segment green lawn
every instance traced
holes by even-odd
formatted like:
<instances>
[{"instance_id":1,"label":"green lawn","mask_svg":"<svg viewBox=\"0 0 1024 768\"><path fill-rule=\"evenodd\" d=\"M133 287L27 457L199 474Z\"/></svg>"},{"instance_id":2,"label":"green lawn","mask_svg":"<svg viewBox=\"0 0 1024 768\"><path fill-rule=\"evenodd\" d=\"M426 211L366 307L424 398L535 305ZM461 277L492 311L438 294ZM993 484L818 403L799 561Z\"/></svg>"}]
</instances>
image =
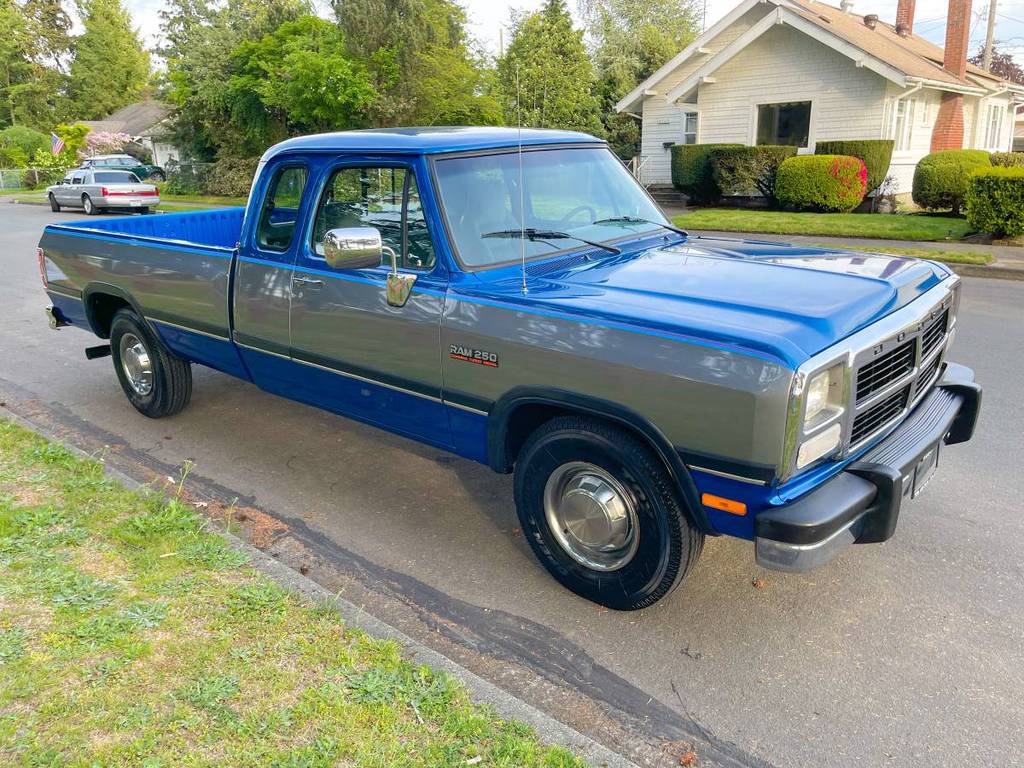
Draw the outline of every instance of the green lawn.
<instances>
[{"instance_id":1,"label":"green lawn","mask_svg":"<svg viewBox=\"0 0 1024 768\"><path fill-rule=\"evenodd\" d=\"M674 217L675 224L690 230L711 230L794 235L817 235L927 241L960 240L971 231L965 219L921 214L860 214L804 213L726 208L702 208Z\"/></svg>"},{"instance_id":2,"label":"green lawn","mask_svg":"<svg viewBox=\"0 0 1024 768\"><path fill-rule=\"evenodd\" d=\"M193 203L219 207L245 206L247 203L247 197L222 196L208 195L183 195L171 194L161 191L161 200L168 202Z\"/></svg>"},{"instance_id":3,"label":"green lawn","mask_svg":"<svg viewBox=\"0 0 1024 768\"><path fill-rule=\"evenodd\" d=\"M882 246L877 247L872 246L869 251L896 255L927 259L950 263L984 265L992 262L993 258L989 253L977 251L941 249L909 248ZM819 244L820 247L833 249L837 247L833 244ZM848 248L840 246L841 249L858 251L864 249L853 247Z\"/></svg>"},{"instance_id":4,"label":"green lawn","mask_svg":"<svg viewBox=\"0 0 1024 768\"><path fill-rule=\"evenodd\" d=\"M514 766L577 767L583 764L563 749L542 746L527 726L499 720L492 712L471 702L457 681L406 661L399 645L346 628L335 611L312 607L257 572L182 499L133 492L104 477L100 462L88 461L0 419L0 764L14 766L283 766Z\"/></svg>"}]
</instances>

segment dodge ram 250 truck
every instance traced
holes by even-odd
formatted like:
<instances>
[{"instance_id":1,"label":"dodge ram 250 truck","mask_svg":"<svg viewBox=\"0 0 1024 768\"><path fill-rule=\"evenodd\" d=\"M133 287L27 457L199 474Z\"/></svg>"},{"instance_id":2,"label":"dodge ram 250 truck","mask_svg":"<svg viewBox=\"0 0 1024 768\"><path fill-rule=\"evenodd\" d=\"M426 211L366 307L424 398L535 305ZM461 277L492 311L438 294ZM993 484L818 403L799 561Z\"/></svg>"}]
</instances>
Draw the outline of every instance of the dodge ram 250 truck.
<instances>
[{"instance_id":1,"label":"dodge ram 250 truck","mask_svg":"<svg viewBox=\"0 0 1024 768\"><path fill-rule=\"evenodd\" d=\"M277 394L356 419L514 474L515 505L535 555L559 582L586 598L616 609L638 609L663 598L694 566L706 536L727 535L752 540L758 564L795 572L820 565L852 543L882 542L894 534L902 507L923 490L948 446L971 439L982 396L971 371L946 359L956 326L961 281L945 267L924 260L692 236L674 227L603 142L576 132L483 128L350 131L292 139L270 148L259 164L247 208L47 225L37 251L51 325L84 327L110 343L86 349L89 358L108 354L130 404L149 418L176 415L190 400L192 363L206 365Z\"/></svg>"}]
</instances>

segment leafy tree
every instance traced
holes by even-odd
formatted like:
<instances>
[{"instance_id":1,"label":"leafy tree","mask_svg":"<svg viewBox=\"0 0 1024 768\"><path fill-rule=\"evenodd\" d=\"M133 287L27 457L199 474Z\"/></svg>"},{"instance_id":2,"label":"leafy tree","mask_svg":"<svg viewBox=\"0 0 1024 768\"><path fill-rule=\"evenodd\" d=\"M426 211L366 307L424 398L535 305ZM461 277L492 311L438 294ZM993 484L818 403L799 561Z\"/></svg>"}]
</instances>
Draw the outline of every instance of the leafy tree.
<instances>
[{"instance_id":1,"label":"leafy tree","mask_svg":"<svg viewBox=\"0 0 1024 768\"><path fill-rule=\"evenodd\" d=\"M227 95L233 118L242 127L254 153L258 154L268 145L297 132L313 132L349 128L359 125L376 95L365 67L349 58L340 32L334 24L314 16L305 16L285 23L274 32L255 42L244 42L233 52L236 72L228 82Z\"/></svg>"},{"instance_id":2,"label":"leafy tree","mask_svg":"<svg viewBox=\"0 0 1024 768\"><path fill-rule=\"evenodd\" d=\"M16 125L0 130L0 168L17 168L26 167L30 159L36 150L50 148L50 139L48 135L25 126Z\"/></svg>"},{"instance_id":3,"label":"leafy tree","mask_svg":"<svg viewBox=\"0 0 1024 768\"><path fill-rule=\"evenodd\" d=\"M119 0L80 0L79 10L83 20L84 32L74 43L74 57L70 70L69 94L76 117L83 119L99 119L139 98L148 82L150 70L148 53L143 49L137 32L127 11Z\"/></svg>"},{"instance_id":4,"label":"leafy tree","mask_svg":"<svg viewBox=\"0 0 1024 768\"><path fill-rule=\"evenodd\" d=\"M501 121L501 112L492 94L491 77L482 57L465 33L466 12L453 0L333 0L335 14L353 56L367 63L378 95L369 112L370 123L378 126L401 125L492 124Z\"/></svg>"},{"instance_id":5,"label":"leafy tree","mask_svg":"<svg viewBox=\"0 0 1024 768\"><path fill-rule=\"evenodd\" d=\"M497 83L507 123L535 127L552 127L585 131L599 135L603 134L592 64L583 45L582 32L573 28L572 19L563 0L547 0L540 11L513 18L510 43L497 65Z\"/></svg>"},{"instance_id":6,"label":"leafy tree","mask_svg":"<svg viewBox=\"0 0 1024 768\"><path fill-rule=\"evenodd\" d=\"M67 17L62 12L50 19L43 11L42 3L32 2L21 5L13 0L0 0L0 125L25 125L47 131L58 117L63 108L64 76L47 58L58 58L66 53L66 36L64 40L65 49L59 49L60 43L59 28ZM49 29L41 19L48 19L57 29Z\"/></svg>"},{"instance_id":7,"label":"leafy tree","mask_svg":"<svg viewBox=\"0 0 1024 768\"><path fill-rule=\"evenodd\" d=\"M60 0L25 0L23 7L23 12L34 42L34 57L42 63L46 63L59 71L64 70L71 46L71 21Z\"/></svg>"},{"instance_id":8,"label":"leafy tree","mask_svg":"<svg viewBox=\"0 0 1024 768\"><path fill-rule=\"evenodd\" d=\"M615 104L630 91L688 45L699 34L698 11L695 0L580 0L580 8L585 21L598 75L597 89L601 102L602 118L611 147L624 158L632 157L639 151L640 129L636 119L615 112Z\"/></svg>"},{"instance_id":9,"label":"leafy tree","mask_svg":"<svg viewBox=\"0 0 1024 768\"><path fill-rule=\"evenodd\" d=\"M998 51L997 45L993 45L990 73L1014 83L1024 84L1024 69L1015 60L1011 54ZM984 46L982 45L976 55L970 58L969 62L977 66L982 66L984 57Z\"/></svg>"},{"instance_id":10,"label":"leafy tree","mask_svg":"<svg viewBox=\"0 0 1024 768\"><path fill-rule=\"evenodd\" d=\"M219 152L241 158L248 151L244 128L235 122L226 86L234 73L234 51L245 40L259 40L278 29L282 24L308 14L311 8L305 0L228 0L223 4L207 0L168 0L161 14L161 26L166 42L159 52L167 63L167 72L161 84L161 95L179 108L173 126L174 139L200 159L213 160Z\"/></svg>"}]
</instances>

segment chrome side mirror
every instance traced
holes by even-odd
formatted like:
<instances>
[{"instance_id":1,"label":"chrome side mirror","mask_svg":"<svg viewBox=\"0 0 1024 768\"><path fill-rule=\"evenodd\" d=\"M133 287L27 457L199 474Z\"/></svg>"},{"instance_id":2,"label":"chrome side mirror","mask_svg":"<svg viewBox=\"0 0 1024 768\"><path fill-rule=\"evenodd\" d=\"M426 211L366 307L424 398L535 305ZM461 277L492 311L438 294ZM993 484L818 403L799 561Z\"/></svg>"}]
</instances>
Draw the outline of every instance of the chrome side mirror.
<instances>
[{"instance_id":1,"label":"chrome side mirror","mask_svg":"<svg viewBox=\"0 0 1024 768\"><path fill-rule=\"evenodd\" d=\"M407 302L416 279L416 275L399 273L397 267L397 255L393 249L383 244L380 231L373 227L333 228L324 235L324 257L330 267L335 268L360 269L379 266L383 255L387 254L391 261L391 270L386 279L386 295L389 306L403 307Z\"/></svg>"}]
</instances>

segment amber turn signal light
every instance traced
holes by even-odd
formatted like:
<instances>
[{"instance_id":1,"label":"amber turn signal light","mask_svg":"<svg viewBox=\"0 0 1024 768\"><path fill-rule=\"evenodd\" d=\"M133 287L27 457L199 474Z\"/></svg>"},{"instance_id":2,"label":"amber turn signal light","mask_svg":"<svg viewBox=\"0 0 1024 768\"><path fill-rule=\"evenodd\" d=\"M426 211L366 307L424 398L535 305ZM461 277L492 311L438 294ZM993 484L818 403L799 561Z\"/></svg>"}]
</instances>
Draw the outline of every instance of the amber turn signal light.
<instances>
[{"instance_id":1,"label":"amber turn signal light","mask_svg":"<svg viewBox=\"0 0 1024 768\"><path fill-rule=\"evenodd\" d=\"M744 517L748 511L745 503L706 493L701 496L702 505Z\"/></svg>"}]
</instances>

